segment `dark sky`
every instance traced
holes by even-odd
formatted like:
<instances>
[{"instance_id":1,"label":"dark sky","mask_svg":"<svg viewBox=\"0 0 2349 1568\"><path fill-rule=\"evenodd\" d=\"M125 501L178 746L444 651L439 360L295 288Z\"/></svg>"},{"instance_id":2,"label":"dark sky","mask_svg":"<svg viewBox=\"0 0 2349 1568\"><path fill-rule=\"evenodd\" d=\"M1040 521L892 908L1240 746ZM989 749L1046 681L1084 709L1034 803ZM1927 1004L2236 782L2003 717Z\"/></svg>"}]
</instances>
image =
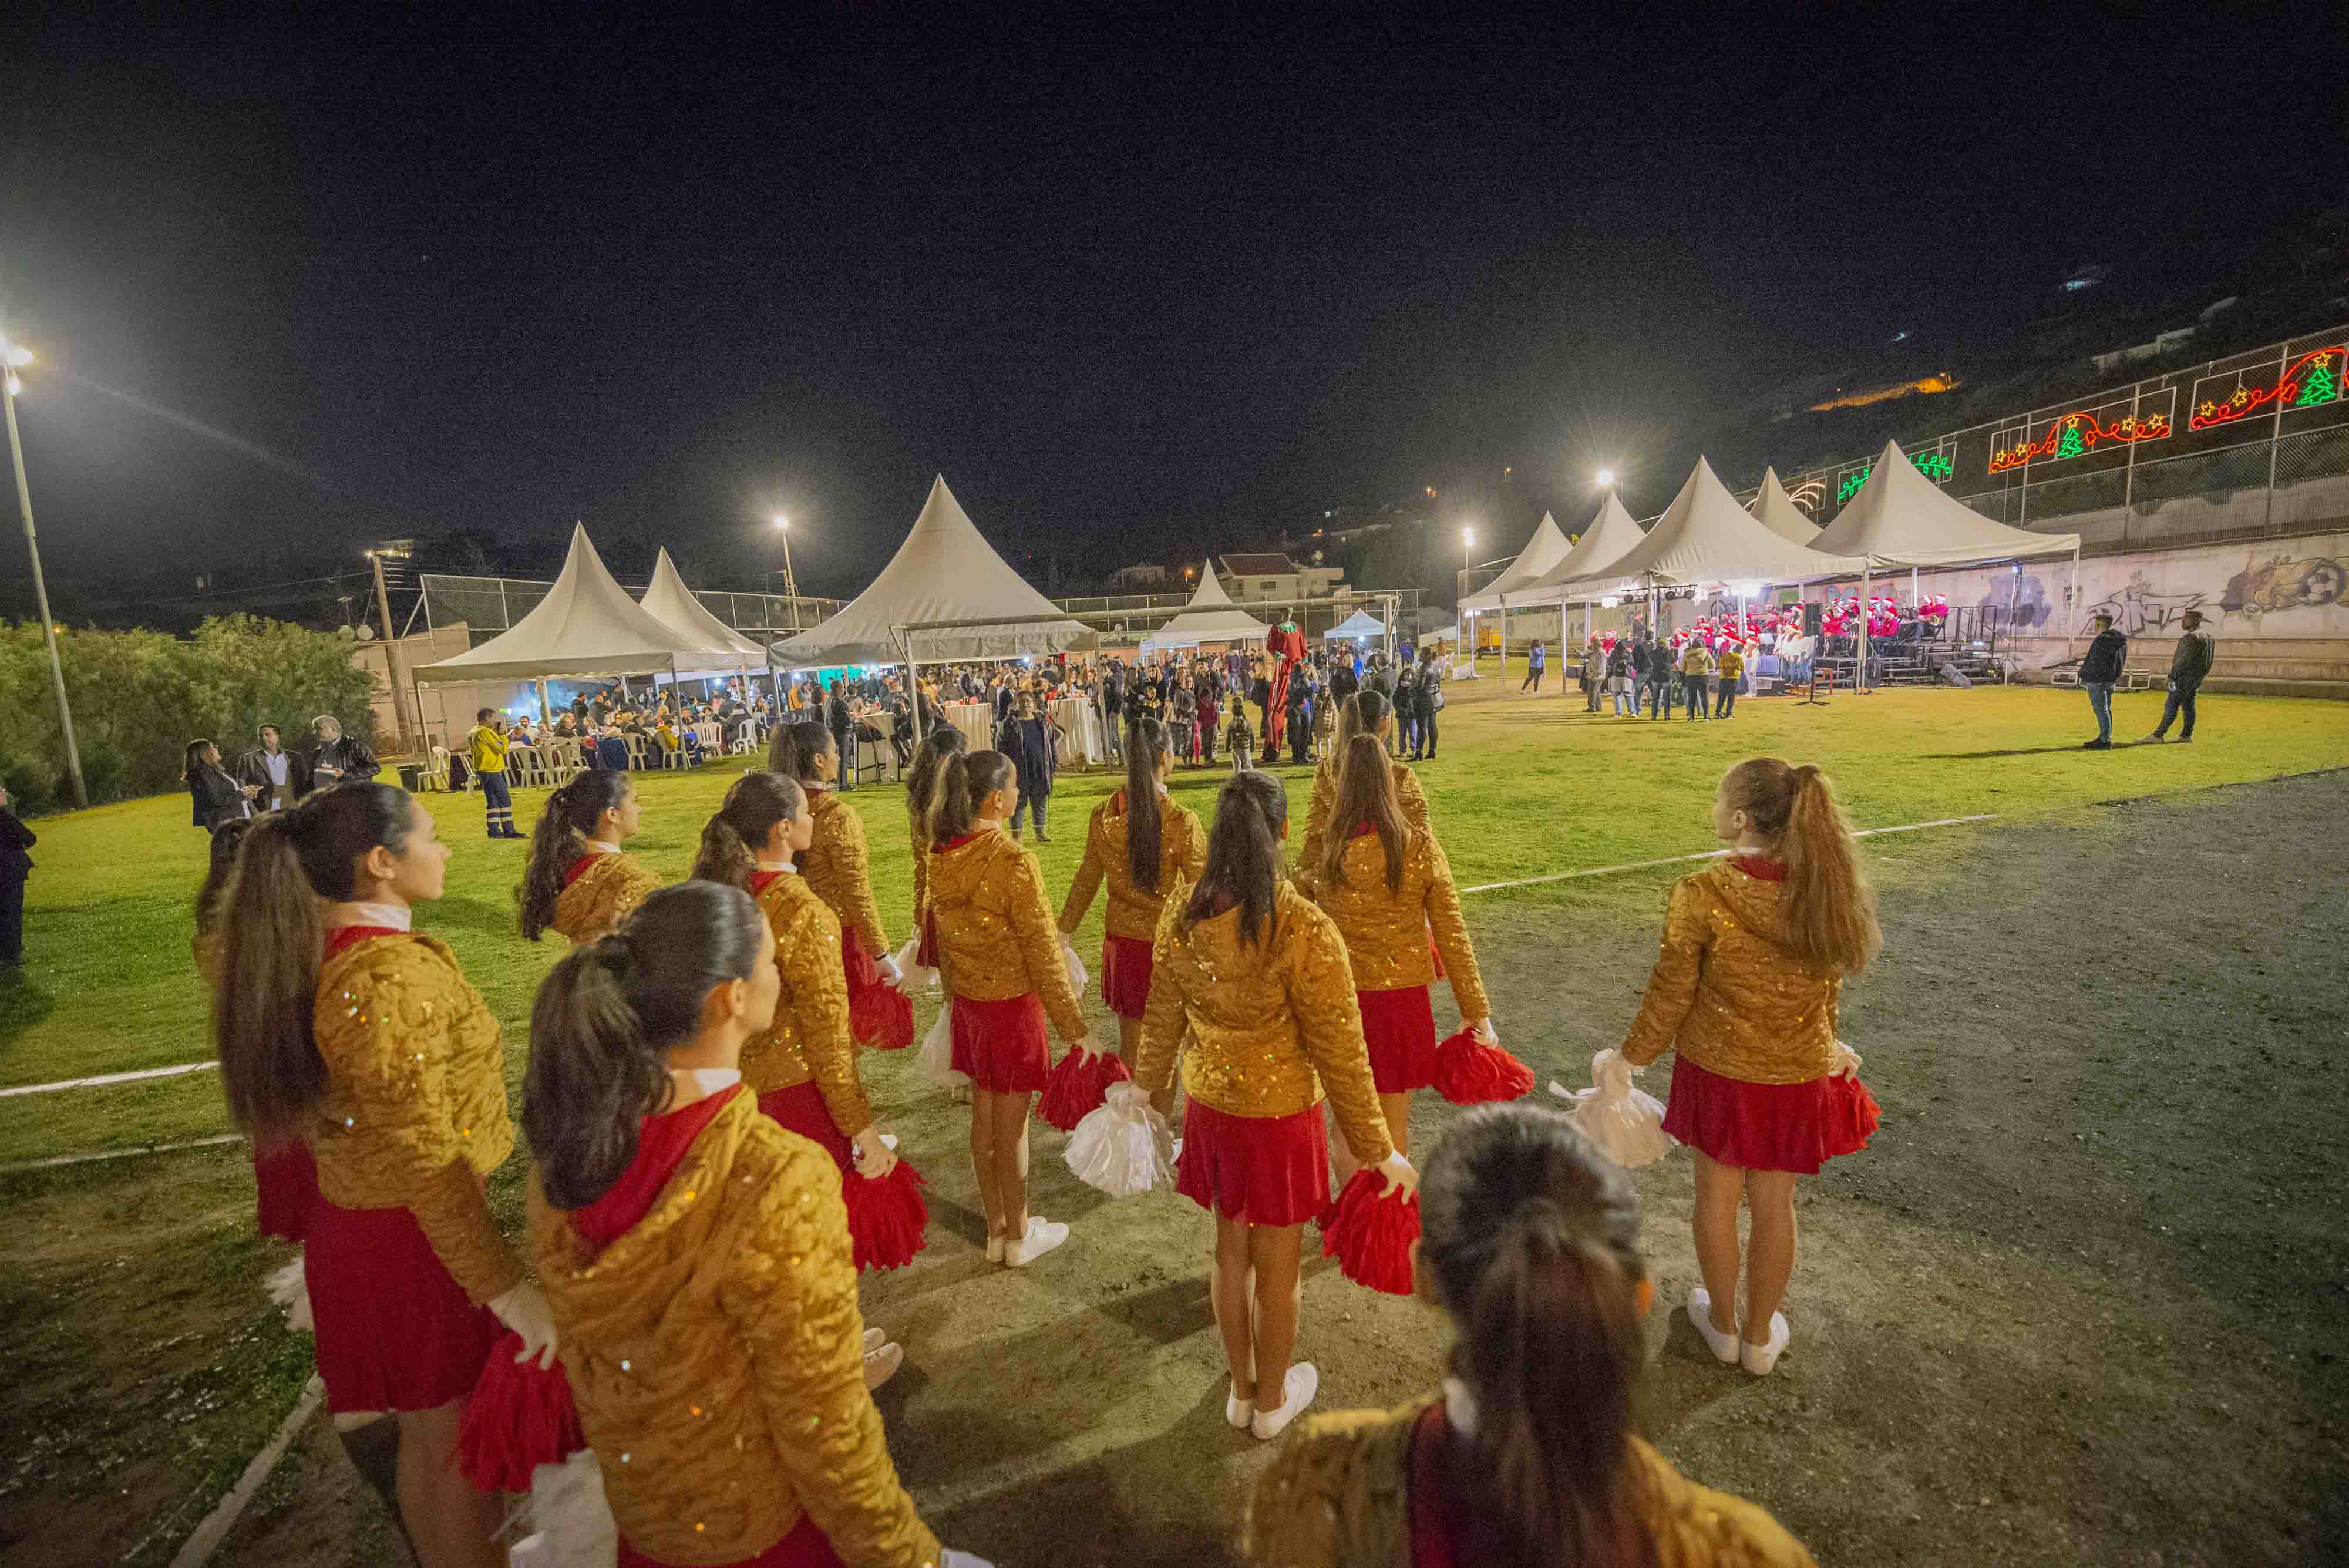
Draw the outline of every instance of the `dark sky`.
<instances>
[{"instance_id":1,"label":"dark sky","mask_svg":"<svg viewBox=\"0 0 2349 1568\"><path fill-rule=\"evenodd\" d=\"M1772 7L1723 8L1719 27L1606 33L1563 6L1559 22L1355 20L1349 30L1197 15L1163 28L1107 9L1015 36L984 13L954 29L878 5L828 12L799 30L732 31L611 9L566 29L392 21L373 36L262 20L181 29L16 15L0 49L0 305L9 331L41 352L19 408L51 572L94 574L128 560L233 560L264 545L468 527L557 542L574 517L756 565L767 511L789 509L804 585L849 592L888 556L939 470L998 544L1098 565L1287 526L1326 505L1372 504L1436 484L1448 506L1521 530L1547 505L1578 524L1592 506L1587 470L1688 442L1731 397L1865 361L1890 336L1999 310L2086 258L2123 266L2181 232L2250 233L2308 192L2330 88L2301 97L2301 130L2280 119L2292 71L2343 58L2312 6L2255 32L2210 7L2121 16L1920 7L1909 32L1861 10L1804 36L1773 35ZM1626 499L1659 506L1683 475L1651 462Z\"/></svg>"}]
</instances>

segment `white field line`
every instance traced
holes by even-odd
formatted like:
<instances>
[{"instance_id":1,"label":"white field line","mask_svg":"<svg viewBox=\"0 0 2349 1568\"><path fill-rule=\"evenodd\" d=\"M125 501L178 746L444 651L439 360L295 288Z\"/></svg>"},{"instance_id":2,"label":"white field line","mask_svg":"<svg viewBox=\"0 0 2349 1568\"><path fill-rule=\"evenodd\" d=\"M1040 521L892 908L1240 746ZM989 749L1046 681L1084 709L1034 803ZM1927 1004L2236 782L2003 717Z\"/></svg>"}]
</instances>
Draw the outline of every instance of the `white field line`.
<instances>
[{"instance_id":1,"label":"white field line","mask_svg":"<svg viewBox=\"0 0 2349 1568\"><path fill-rule=\"evenodd\" d=\"M295 1405L269 1442L249 1464L237 1483L202 1522L172 1559L170 1568L202 1568L226 1536L255 1492L275 1467L299 1430L316 1412L326 1394L321 1377L312 1376Z\"/></svg>"},{"instance_id":2,"label":"white field line","mask_svg":"<svg viewBox=\"0 0 2349 1568\"><path fill-rule=\"evenodd\" d=\"M1729 848L1692 854L1462 888L1460 893L1471 894L1602 876L1632 870L1727 857L1734 852ZM1911 832L1943 826L1984 822L1996 819L1997 814L1982 814L1909 825L1858 830L1853 836L1861 837Z\"/></svg>"},{"instance_id":3,"label":"white field line","mask_svg":"<svg viewBox=\"0 0 2349 1568\"><path fill-rule=\"evenodd\" d=\"M107 1150L47 1157L0 1166L0 1177L27 1171L243 1143L246 1139L241 1134L225 1134L189 1141L136 1146Z\"/></svg>"},{"instance_id":4,"label":"white field line","mask_svg":"<svg viewBox=\"0 0 2349 1568\"><path fill-rule=\"evenodd\" d=\"M0 1098L182 1075L218 1068L218 1062L210 1060L162 1067L82 1077L43 1084L0 1088Z\"/></svg>"}]
</instances>

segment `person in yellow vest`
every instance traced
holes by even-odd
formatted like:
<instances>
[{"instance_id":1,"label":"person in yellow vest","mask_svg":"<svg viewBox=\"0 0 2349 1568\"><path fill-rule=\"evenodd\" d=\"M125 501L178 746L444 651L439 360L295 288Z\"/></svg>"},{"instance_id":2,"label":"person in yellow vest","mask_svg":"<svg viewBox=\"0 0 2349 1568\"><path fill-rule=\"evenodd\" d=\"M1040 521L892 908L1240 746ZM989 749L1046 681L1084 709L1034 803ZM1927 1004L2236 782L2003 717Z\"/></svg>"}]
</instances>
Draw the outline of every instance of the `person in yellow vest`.
<instances>
[{"instance_id":1,"label":"person in yellow vest","mask_svg":"<svg viewBox=\"0 0 2349 1568\"><path fill-rule=\"evenodd\" d=\"M1743 643L1733 639L1723 640L1717 656L1719 690L1713 717L1723 719L1730 717L1744 674L1745 658Z\"/></svg>"},{"instance_id":2,"label":"person in yellow vest","mask_svg":"<svg viewBox=\"0 0 2349 1568\"><path fill-rule=\"evenodd\" d=\"M467 738L467 763L478 777L486 804L487 836L492 839L517 839L522 837L514 826L506 771L507 741L503 718L495 710L484 707L477 711L477 723Z\"/></svg>"}]
</instances>

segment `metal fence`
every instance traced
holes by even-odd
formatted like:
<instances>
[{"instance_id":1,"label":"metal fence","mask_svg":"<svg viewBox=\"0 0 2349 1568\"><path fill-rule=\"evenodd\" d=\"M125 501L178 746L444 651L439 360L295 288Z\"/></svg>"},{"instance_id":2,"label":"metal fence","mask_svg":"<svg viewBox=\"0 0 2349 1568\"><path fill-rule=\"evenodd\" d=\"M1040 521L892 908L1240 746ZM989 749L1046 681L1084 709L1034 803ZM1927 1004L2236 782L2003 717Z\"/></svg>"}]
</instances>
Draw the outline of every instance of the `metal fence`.
<instances>
[{"instance_id":1,"label":"metal fence","mask_svg":"<svg viewBox=\"0 0 2349 1568\"><path fill-rule=\"evenodd\" d=\"M1382 619L1391 607L1395 610L1398 635L1409 637L1420 630L1422 590L1414 587L1395 589L1342 589L1333 594L1296 599L1236 601L1236 607L1264 620L1268 610L1279 609L1292 617L1309 639L1361 610ZM1068 597L1052 600L1058 608L1100 631L1113 635L1143 636L1191 605L1191 591L1168 594Z\"/></svg>"},{"instance_id":2,"label":"metal fence","mask_svg":"<svg viewBox=\"0 0 2349 1568\"><path fill-rule=\"evenodd\" d=\"M428 628L465 622L475 646L509 629L537 606L554 586L552 582L485 576L422 574L419 611ZM815 626L842 608L845 601L805 596L796 597L721 591L695 591L694 597L722 623L757 641ZM641 595L644 587L623 584L632 595Z\"/></svg>"}]
</instances>

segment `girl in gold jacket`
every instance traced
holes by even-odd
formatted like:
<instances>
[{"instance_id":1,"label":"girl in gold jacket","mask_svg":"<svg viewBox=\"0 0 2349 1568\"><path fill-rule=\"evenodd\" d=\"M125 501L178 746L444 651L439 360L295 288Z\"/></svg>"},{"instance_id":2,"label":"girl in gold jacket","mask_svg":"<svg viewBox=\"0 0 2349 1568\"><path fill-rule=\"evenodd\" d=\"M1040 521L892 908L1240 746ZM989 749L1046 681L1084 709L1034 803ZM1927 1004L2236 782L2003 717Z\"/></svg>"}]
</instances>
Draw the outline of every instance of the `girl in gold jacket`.
<instances>
[{"instance_id":1,"label":"girl in gold jacket","mask_svg":"<svg viewBox=\"0 0 2349 1568\"><path fill-rule=\"evenodd\" d=\"M968 739L955 727L940 722L927 731L905 775L905 798L913 867L913 919L917 965L935 969L936 961L935 937L928 918L927 897L928 857L933 843L927 826L939 774L947 758L968 752Z\"/></svg>"},{"instance_id":2,"label":"girl in gold jacket","mask_svg":"<svg viewBox=\"0 0 2349 1568\"><path fill-rule=\"evenodd\" d=\"M313 1147L320 1192L306 1234L305 1268L318 1369L338 1424L396 1413L403 1521L424 1568L500 1563L501 1504L464 1482L452 1465L462 1407L503 1324L522 1336L524 1355L551 1363L556 1345L545 1302L490 1216L482 1180L512 1149L498 1023L442 942L411 931L411 906L440 897L448 856L430 817L398 787L372 783L331 788L254 825L242 847L220 923L222 960L212 1014L223 1085L234 1122L260 1143L298 1135Z\"/></svg>"},{"instance_id":3,"label":"girl in gold jacket","mask_svg":"<svg viewBox=\"0 0 2349 1568\"><path fill-rule=\"evenodd\" d=\"M1028 1121L1033 1095L1043 1087L1050 1068L1046 1017L1072 1049L1094 1049L1071 980L1037 862L1004 828L1019 797L1013 762L1000 752L984 751L947 758L936 794L927 887L950 1018L952 1065L973 1082L972 1157L988 1222L988 1258L1017 1268L1063 1244L1070 1228L1028 1212Z\"/></svg>"},{"instance_id":4,"label":"girl in gold jacket","mask_svg":"<svg viewBox=\"0 0 2349 1568\"><path fill-rule=\"evenodd\" d=\"M1393 704L1375 690L1363 689L1340 706L1334 740L1329 754L1316 765L1309 800L1308 815L1296 871L1299 885L1310 896L1318 868L1323 864L1330 818L1335 806L1341 764L1350 742L1357 736L1373 737L1392 776L1399 806L1406 824L1417 832L1430 833L1426 797L1414 772L1405 761L1392 756L1390 739L1393 726Z\"/></svg>"},{"instance_id":5,"label":"girl in gold jacket","mask_svg":"<svg viewBox=\"0 0 2349 1568\"><path fill-rule=\"evenodd\" d=\"M1333 919L1346 942L1381 1111L1396 1147L1408 1153L1410 1095L1434 1083L1437 1038L1428 993L1435 973L1429 937L1431 929L1462 1019L1485 1044L1496 1044L1490 1008L1448 862L1431 834L1406 822L1383 745L1371 735L1357 733L1340 753L1340 779L1319 862L1309 866L1319 907ZM1341 1159L1340 1183L1353 1173Z\"/></svg>"},{"instance_id":6,"label":"girl in gold jacket","mask_svg":"<svg viewBox=\"0 0 2349 1568\"><path fill-rule=\"evenodd\" d=\"M1171 895L1160 924L1136 1083L1154 1097L1165 1094L1179 1054L1187 1101L1176 1188L1216 1218L1213 1306L1224 1338L1230 1377L1226 1421L1268 1440L1284 1430L1319 1389L1316 1367L1289 1362L1298 1324L1301 1227L1330 1203L1328 1142L1320 1113L1324 1089L1356 1161L1381 1168L1390 1187L1416 1185L1411 1164L1393 1147L1376 1095L1344 943L1335 925L1283 877L1280 846L1288 824L1285 791L1271 773L1237 773L1223 786L1201 880Z\"/></svg>"},{"instance_id":7,"label":"girl in gold jacket","mask_svg":"<svg viewBox=\"0 0 2349 1568\"><path fill-rule=\"evenodd\" d=\"M593 940L620 923L660 882L655 874L623 851L622 845L638 830L640 805L628 774L614 770L592 770L580 774L552 793L533 830L523 881L517 891L522 935L534 942L552 927L575 944Z\"/></svg>"},{"instance_id":8,"label":"girl in gold jacket","mask_svg":"<svg viewBox=\"0 0 2349 1568\"><path fill-rule=\"evenodd\" d=\"M564 1363L583 1428L599 1460L626 1568L846 1563L857 1568L927 1568L954 1561L919 1518L886 1452L881 1418L865 1386L855 1279L836 1167L820 1149L759 1114L738 1065L745 1041L770 1026L780 995L775 939L750 896L733 887L690 881L653 894L621 929L569 953L543 982L534 1005L523 1116L534 1158L529 1205L533 1252L564 1335Z\"/></svg>"},{"instance_id":9,"label":"girl in gold jacket","mask_svg":"<svg viewBox=\"0 0 2349 1568\"><path fill-rule=\"evenodd\" d=\"M1164 780L1172 774L1174 758L1165 726L1147 716L1138 718L1126 732L1126 787L1095 808L1089 823L1083 858L1061 912L1059 927L1064 938L1074 937L1105 877L1110 890L1101 968L1102 999L1119 1018L1120 1056L1130 1070L1135 1065L1153 977L1153 943L1171 889L1196 879L1205 864L1206 834L1196 815L1167 799ZM1136 802L1154 802L1154 809L1135 806Z\"/></svg>"},{"instance_id":10,"label":"girl in gold jacket","mask_svg":"<svg viewBox=\"0 0 2349 1568\"><path fill-rule=\"evenodd\" d=\"M1646 1358L1640 1322L1655 1293L1638 1247L1638 1213L1630 1179L1550 1110L1510 1105L1478 1106L1454 1123L1426 1164L1416 1272L1420 1296L1449 1315L1456 1334L1443 1392L1389 1412L1335 1412L1309 1419L1260 1480L1245 1539L1250 1561L1280 1568L1413 1568L1428 1564L1516 1568L1816 1568L1809 1554L1759 1507L1689 1482L1632 1429L1637 1388Z\"/></svg>"},{"instance_id":11,"label":"girl in gold jacket","mask_svg":"<svg viewBox=\"0 0 2349 1568\"><path fill-rule=\"evenodd\" d=\"M814 822L813 841L801 857L799 868L808 886L837 917L843 930L841 954L853 1014L860 997L874 986L898 984L904 976L890 950L871 883L869 846L862 817L833 791L841 763L833 732L820 721L807 720L778 727L771 742L770 770L794 780L806 791ZM910 1033L905 1040L884 1040L875 1035L858 1034L861 1044L898 1047L911 1044Z\"/></svg>"}]
</instances>

